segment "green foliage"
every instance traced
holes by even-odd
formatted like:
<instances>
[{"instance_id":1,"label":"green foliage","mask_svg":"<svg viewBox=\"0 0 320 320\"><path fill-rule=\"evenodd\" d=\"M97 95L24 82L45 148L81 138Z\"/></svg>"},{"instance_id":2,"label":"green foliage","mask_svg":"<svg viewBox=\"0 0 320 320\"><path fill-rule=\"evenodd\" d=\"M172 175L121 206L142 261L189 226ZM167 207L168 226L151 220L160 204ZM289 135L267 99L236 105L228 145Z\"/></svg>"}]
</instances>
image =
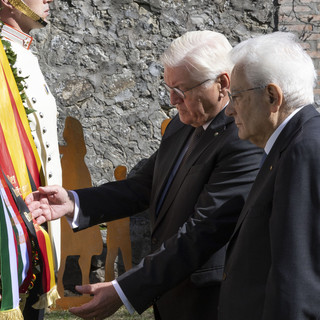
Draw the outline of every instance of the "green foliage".
<instances>
[{"instance_id":1,"label":"green foliage","mask_svg":"<svg viewBox=\"0 0 320 320\"><path fill-rule=\"evenodd\" d=\"M16 63L17 57L16 53L12 50L10 42L5 40L0 37L1 40L6 54L12 71L18 88L21 99L23 103L26 101L26 95L24 90L25 88L25 80L29 77L22 77L18 75L18 72L16 67L14 67L15 63ZM29 108L24 105L25 110L27 115L28 114L35 112L35 110L31 108ZM4 24L0 22L0 32L3 25Z\"/></svg>"}]
</instances>

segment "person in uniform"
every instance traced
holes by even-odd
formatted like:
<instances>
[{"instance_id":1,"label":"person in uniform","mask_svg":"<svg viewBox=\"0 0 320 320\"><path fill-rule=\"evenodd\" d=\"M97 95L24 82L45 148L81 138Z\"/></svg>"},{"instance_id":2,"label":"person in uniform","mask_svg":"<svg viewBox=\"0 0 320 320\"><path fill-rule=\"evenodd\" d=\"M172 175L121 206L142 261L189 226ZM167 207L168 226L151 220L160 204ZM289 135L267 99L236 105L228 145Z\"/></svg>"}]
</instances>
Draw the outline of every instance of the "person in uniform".
<instances>
[{"instance_id":1,"label":"person in uniform","mask_svg":"<svg viewBox=\"0 0 320 320\"><path fill-rule=\"evenodd\" d=\"M15 66L19 76L25 78L25 90L26 97L25 106L29 109L36 110L32 113L28 114L32 134L41 160L44 178L44 183L47 185L55 184L62 185L62 176L57 133L57 108L55 99L51 93L42 73L37 58L30 49L33 38L28 34L32 29L41 28L47 24L45 20L49 13L49 4L52 0L24 1L24 6L22 0L1 0L1 4L0 19L4 24L2 28L1 35L3 39L10 41L12 49L17 55ZM56 269L58 271L60 260L60 220L48 224L49 231L55 251ZM40 21L35 21L29 16L33 11L40 17ZM24 10L25 5L29 5L30 10Z\"/></svg>"},{"instance_id":2,"label":"person in uniform","mask_svg":"<svg viewBox=\"0 0 320 320\"><path fill-rule=\"evenodd\" d=\"M42 28L47 24L46 19L49 14L49 4L54 0L0 0L0 19L3 24L1 31L1 38L10 42L12 50L17 54L16 61L14 66L17 70L19 77L25 77L25 87L24 89L26 97L24 104L26 108L35 110L27 116L28 117L33 137L41 160L43 177L43 183L47 185L55 184L62 185L62 176L57 133L57 108L55 100L48 87L40 68L37 58L30 48L33 39L29 34L32 29ZM60 260L60 220L48 223L49 232L54 250L55 264L55 270L58 271Z\"/></svg>"}]
</instances>

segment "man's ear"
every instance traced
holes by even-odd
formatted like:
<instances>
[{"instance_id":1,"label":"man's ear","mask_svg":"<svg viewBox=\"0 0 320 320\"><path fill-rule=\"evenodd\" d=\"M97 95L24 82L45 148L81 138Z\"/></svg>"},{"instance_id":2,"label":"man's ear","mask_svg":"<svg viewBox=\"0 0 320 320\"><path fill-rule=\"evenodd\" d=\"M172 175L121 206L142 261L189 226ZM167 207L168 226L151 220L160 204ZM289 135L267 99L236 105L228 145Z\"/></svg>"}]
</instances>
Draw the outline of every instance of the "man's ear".
<instances>
[{"instance_id":1,"label":"man's ear","mask_svg":"<svg viewBox=\"0 0 320 320\"><path fill-rule=\"evenodd\" d=\"M267 102L269 102L270 106L270 111L273 112L277 112L282 104L283 100L283 94L281 89L278 85L274 84L268 84L266 88L267 95Z\"/></svg>"},{"instance_id":2,"label":"man's ear","mask_svg":"<svg viewBox=\"0 0 320 320\"><path fill-rule=\"evenodd\" d=\"M220 85L219 91L222 97L228 96L227 95L230 88L230 78L228 74L226 73L224 73L220 75L219 76L217 80L217 81Z\"/></svg>"}]
</instances>

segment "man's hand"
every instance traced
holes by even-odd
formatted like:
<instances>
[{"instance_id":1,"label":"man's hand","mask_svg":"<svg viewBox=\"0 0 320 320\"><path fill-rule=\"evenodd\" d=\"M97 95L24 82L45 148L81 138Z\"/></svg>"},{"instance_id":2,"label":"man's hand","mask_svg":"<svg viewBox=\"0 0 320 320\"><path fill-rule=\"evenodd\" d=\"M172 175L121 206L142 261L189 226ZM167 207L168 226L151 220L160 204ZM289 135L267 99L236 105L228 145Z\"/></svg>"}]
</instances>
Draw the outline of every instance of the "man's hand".
<instances>
[{"instance_id":1,"label":"man's hand","mask_svg":"<svg viewBox=\"0 0 320 320\"><path fill-rule=\"evenodd\" d=\"M67 214L71 219L73 217L74 207L74 199L72 193L59 186L48 186L46 187L40 187L37 191L30 194L25 198L25 202L33 216L36 220L39 225L47 221L54 220L59 218Z\"/></svg>"},{"instance_id":2,"label":"man's hand","mask_svg":"<svg viewBox=\"0 0 320 320\"><path fill-rule=\"evenodd\" d=\"M76 290L83 294L89 294L94 295L93 299L89 302L79 307L74 307L68 310L75 315L84 319L92 319L101 320L107 318L113 314L122 306L122 302L117 293L114 287L111 282L107 282L103 283L92 284L81 286L76 286Z\"/></svg>"}]
</instances>

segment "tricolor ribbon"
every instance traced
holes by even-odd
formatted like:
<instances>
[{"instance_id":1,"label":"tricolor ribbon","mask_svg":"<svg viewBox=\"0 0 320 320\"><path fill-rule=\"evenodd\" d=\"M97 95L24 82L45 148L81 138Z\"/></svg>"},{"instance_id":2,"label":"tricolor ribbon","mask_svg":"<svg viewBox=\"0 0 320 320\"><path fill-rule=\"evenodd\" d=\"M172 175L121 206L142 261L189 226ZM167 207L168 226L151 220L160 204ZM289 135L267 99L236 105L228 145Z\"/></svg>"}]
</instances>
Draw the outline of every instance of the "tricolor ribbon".
<instances>
[{"instance_id":1,"label":"tricolor ribbon","mask_svg":"<svg viewBox=\"0 0 320 320\"><path fill-rule=\"evenodd\" d=\"M6 206L0 213L2 217L1 232L1 246L12 247L14 242L17 260L16 265L12 262L10 269L2 269L3 259L0 260L1 268L2 296L0 314L0 320L9 319L17 312L16 299L12 299L11 310L8 306L9 297L16 297L20 287L20 293L26 293L30 286L30 267L32 263L30 255L30 240L36 248L34 250L39 257L40 273L37 277L37 281L42 281L42 292L39 292L39 300L32 306L38 310L49 306L54 303L58 296L55 284L52 250L49 236L46 231L33 220L23 200L32 190L32 186L38 188L41 184L40 174L41 170L41 163L31 133L27 118L18 89L3 47L0 40L0 159L0 166L3 173L2 185L4 191L9 186L16 208L12 203L9 210ZM18 291L16 286L12 286L10 291L8 285L4 286L4 279L8 278L15 279L17 274L17 280L14 284L18 283ZM10 216L11 228L5 220L5 216ZM21 243L23 239L22 234L24 232L24 239L28 242L25 246ZM3 191L1 195L2 203L6 201ZM7 191L7 203L10 203ZM7 235L5 239L2 235ZM2 233L5 228L6 232Z\"/></svg>"},{"instance_id":2,"label":"tricolor ribbon","mask_svg":"<svg viewBox=\"0 0 320 320\"><path fill-rule=\"evenodd\" d=\"M23 319L19 306L19 291L18 258L18 252L16 238L14 230L6 204L2 194L3 188L1 181L0 183L1 194L0 199L0 228L1 232L0 243L1 282L2 292L0 315L0 319L12 319L13 314L18 319Z\"/></svg>"}]
</instances>

